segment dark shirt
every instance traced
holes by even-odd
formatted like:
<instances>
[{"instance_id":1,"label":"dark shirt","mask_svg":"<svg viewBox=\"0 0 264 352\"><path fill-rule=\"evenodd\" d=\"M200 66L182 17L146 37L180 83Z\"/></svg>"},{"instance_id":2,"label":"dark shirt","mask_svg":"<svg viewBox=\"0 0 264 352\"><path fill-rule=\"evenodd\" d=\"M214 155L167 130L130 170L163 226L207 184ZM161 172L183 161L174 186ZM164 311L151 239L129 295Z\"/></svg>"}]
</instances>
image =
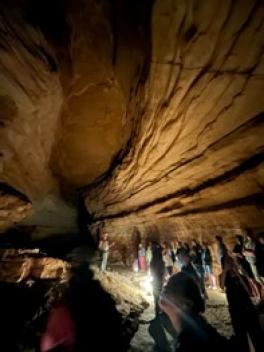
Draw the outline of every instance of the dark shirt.
<instances>
[{"instance_id":1,"label":"dark shirt","mask_svg":"<svg viewBox=\"0 0 264 352\"><path fill-rule=\"evenodd\" d=\"M217 250L219 264L220 262L221 264L224 258L227 254L227 249L224 243L218 243L217 246Z\"/></svg>"},{"instance_id":2,"label":"dark shirt","mask_svg":"<svg viewBox=\"0 0 264 352\"><path fill-rule=\"evenodd\" d=\"M239 276L234 274L230 271L229 270L226 274L225 280L226 294L229 306L230 311L240 312L242 316L245 309L249 309L253 308L253 306L250 298L246 288L247 286L247 282L244 276L242 275Z\"/></svg>"},{"instance_id":3,"label":"dark shirt","mask_svg":"<svg viewBox=\"0 0 264 352\"><path fill-rule=\"evenodd\" d=\"M202 253L202 260L204 265L212 265L212 258L211 253L209 249L210 248L205 248Z\"/></svg>"},{"instance_id":4,"label":"dark shirt","mask_svg":"<svg viewBox=\"0 0 264 352\"><path fill-rule=\"evenodd\" d=\"M196 270L192 264L192 263L187 264L189 265L183 265L181 269L181 273L182 272L184 273L195 281L200 288L200 279L198 274Z\"/></svg>"},{"instance_id":5,"label":"dark shirt","mask_svg":"<svg viewBox=\"0 0 264 352\"><path fill-rule=\"evenodd\" d=\"M243 246L244 245L236 243L233 249L233 253L235 254L239 254L239 256L237 256L237 263L240 265L244 272L244 274L248 276L253 278L254 276L252 272L251 268L248 262L243 254Z\"/></svg>"},{"instance_id":6,"label":"dark shirt","mask_svg":"<svg viewBox=\"0 0 264 352\"><path fill-rule=\"evenodd\" d=\"M216 329L215 329L205 321L205 319L198 315L194 317L188 317L188 323L186 322L183 326L183 328L179 335L177 339L176 345L175 352L193 352L197 351L208 352L231 352L231 348L227 340L218 333ZM234 352L233 348L232 352Z\"/></svg>"},{"instance_id":7,"label":"dark shirt","mask_svg":"<svg viewBox=\"0 0 264 352\"><path fill-rule=\"evenodd\" d=\"M154 275L156 277L162 277L164 274L165 269L165 265L163 260L162 249L160 245L153 245L152 248L152 256L150 264L150 268L152 275Z\"/></svg>"},{"instance_id":8,"label":"dark shirt","mask_svg":"<svg viewBox=\"0 0 264 352\"><path fill-rule=\"evenodd\" d=\"M203 251L200 245L196 244L198 245L193 246L192 249L192 258L193 264L197 266L201 266L202 264L202 253Z\"/></svg>"}]
</instances>

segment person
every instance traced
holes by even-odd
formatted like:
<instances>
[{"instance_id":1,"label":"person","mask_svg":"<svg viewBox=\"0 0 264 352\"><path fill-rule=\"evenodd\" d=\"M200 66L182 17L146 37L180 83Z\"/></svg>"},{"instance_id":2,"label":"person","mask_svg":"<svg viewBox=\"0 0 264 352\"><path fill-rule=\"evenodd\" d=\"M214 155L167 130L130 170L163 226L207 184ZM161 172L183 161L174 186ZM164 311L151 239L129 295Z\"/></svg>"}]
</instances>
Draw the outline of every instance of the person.
<instances>
[{"instance_id":1,"label":"person","mask_svg":"<svg viewBox=\"0 0 264 352\"><path fill-rule=\"evenodd\" d=\"M229 256L225 257L223 272L220 276L220 285L222 289L225 289L227 298L230 316L236 339L238 350L242 352L249 352L250 350L248 339L248 335L249 335L256 352L259 352L263 350L263 339L261 330L255 308L250 298L250 289L244 276L239 273L238 267L233 258Z\"/></svg>"},{"instance_id":2,"label":"person","mask_svg":"<svg viewBox=\"0 0 264 352\"><path fill-rule=\"evenodd\" d=\"M212 266L213 264L211 252L207 243L203 243L202 248L202 260L205 274L208 275L209 284L209 288L212 288L213 290L217 289L216 280L214 273L213 275L213 270Z\"/></svg>"},{"instance_id":3,"label":"person","mask_svg":"<svg viewBox=\"0 0 264 352\"><path fill-rule=\"evenodd\" d=\"M174 266L172 250L171 247L170 249L167 243L165 242L163 246L163 259L165 266L166 270L166 274L169 278L172 275L173 271L173 264Z\"/></svg>"},{"instance_id":4,"label":"person","mask_svg":"<svg viewBox=\"0 0 264 352\"><path fill-rule=\"evenodd\" d=\"M153 290L153 294L155 307L155 311L156 315L159 313L159 309L158 302L161 291L163 286L165 275L165 267L163 259L162 251L162 247L158 242L154 241L152 243L152 256L150 264L150 271L153 278L153 284L152 282Z\"/></svg>"},{"instance_id":5,"label":"person","mask_svg":"<svg viewBox=\"0 0 264 352\"><path fill-rule=\"evenodd\" d=\"M236 259L237 264L238 264L242 271L244 276L245 276L249 283L253 297L258 298L259 298L260 294L258 287L256 283L255 278L250 265L248 261L246 259L243 252L244 244L243 236L237 234L236 238L236 242L232 251L233 255Z\"/></svg>"},{"instance_id":6,"label":"person","mask_svg":"<svg viewBox=\"0 0 264 352\"><path fill-rule=\"evenodd\" d=\"M181 272L186 274L188 276L196 283L200 290L202 290L200 277L196 269L193 264L192 264L190 255L186 253L184 254L182 254L182 263Z\"/></svg>"},{"instance_id":7,"label":"person","mask_svg":"<svg viewBox=\"0 0 264 352\"><path fill-rule=\"evenodd\" d=\"M256 245L255 242L252 237L252 231L249 229L246 230L245 238L243 246L243 254L248 262L250 266L254 276L254 279L259 283L261 283L260 277L259 277L256 265L256 260L255 249Z\"/></svg>"},{"instance_id":8,"label":"person","mask_svg":"<svg viewBox=\"0 0 264 352\"><path fill-rule=\"evenodd\" d=\"M150 272L150 265L152 257L152 251L150 243L147 247L146 254L146 262L148 270L149 274Z\"/></svg>"},{"instance_id":9,"label":"person","mask_svg":"<svg viewBox=\"0 0 264 352\"><path fill-rule=\"evenodd\" d=\"M220 264L222 269L223 269L225 258L228 253L227 248L221 236L216 236L215 239L216 239L217 247L217 259L219 266Z\"/></svg>"},{"instance_id":10,"label":"person","mask_svg":"<svg viewBox=\"0 0 264 352\"><path fill-rule=\"evenodd\" d=\"M138 246L138 265L139 271L141 271L145 272L146 270L146 251L142 243L140 242Z\"/></svg>"},{"instance_id":11,"label":"person","mask_svg":"<svg viewBox=\"0 0 264 352\"><path fill-rule=\"evenodd\" d=\"M202 281L204 281L204 270L203 266L202 255L203 251L201 245L196 241L198 240L193 239L192 241L191 254L191 258L194 265L201 278Z\"/></svg>"},{"instance_id":12,"label":"person","mask_svg":"<svg viewBox=\"0 0 264 352\"><path fill-rule=\"evenodd\" d=\"M185 252L184 247L183 249L183 245L181 241L178 241L176 247L176 262L179 270L181 270L182 264L183 264L182 261L182 254L186 253Z\"/></svg>"},{"instance_id":13,"label":"person","mask_svg":"<svg viewBox=\"0 0 264 352\"><path fill-rule=\"evenodd\" d=\"M184 242L182 248L183 246L183 251L187 254L191 253L190 252L190 247L187 242Z\"/></svg>"},{"instance_id":14,"label":"person","mask_svg":"<svg viewBox=\"0 0 264 352\"><path fill-rule=\"evenodd\" d=\"M256 265L259 277L261 278L262 286L264 283L264 233L261 233L258 238L256 244L255 252L256 256Z\"/></svg>"},{"instance_id":15,"label":"person","mask_svg":"<svg viewBox=\"0 0 264 352\"><path fill-rule=\"evenodd\" d=\"M173 327L177 333L175 352L190 352L195 351L212 352L229 352L234 351L229 345L228 341L217 332L205 319L201 314L205 309L204 301L201 296L199 288L191 278L184 273L181 272L173 275L168 282L163 291L160 298L160 308L169 318Z\"/></svg>"},{"instance_id":16,"label":"person","mask_svg":"<svg viewBox=\"0 0 264 352\"><path fill-rule=\"evenodd\" d=\"M114 300L101 286L97 280L94 280L93 273L89 268L88 263L82 263L72 268L68 287L60 299L54 302L52 307L48 315L47 323L40 340L40 352L84 352L92 350L101 351L127 351L128 345L127 340L123 331L123 323L122 318L116 309Z\"/></svg>"},{"instance_id":17,"label":"person","mask_svg":"<svg viewBox=\"0 0 264 352\"><path fill-rule=\"evenodd\" d=\"M115 244L113 242L110 246L109 240L109 236L108 233L104 233L101 238L100 242L99 243L99 249L101 252L101 271L104 272L106 271L107 267L108 260L110 248Z\"/></svg>"}]
</instances>

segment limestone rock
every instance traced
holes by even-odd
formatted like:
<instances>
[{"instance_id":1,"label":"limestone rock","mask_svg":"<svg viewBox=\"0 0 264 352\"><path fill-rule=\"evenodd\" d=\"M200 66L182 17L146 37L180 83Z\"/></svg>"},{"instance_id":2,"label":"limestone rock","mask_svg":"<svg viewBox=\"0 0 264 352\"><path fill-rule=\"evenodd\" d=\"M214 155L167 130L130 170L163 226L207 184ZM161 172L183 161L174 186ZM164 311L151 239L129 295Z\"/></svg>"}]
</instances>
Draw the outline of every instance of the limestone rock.
<instances>
[{"instance_id":1,"label":"limestone rock","mask_svg":"<svg viewBox=\"0 0 264 352\"><path fill-rule=\"evenodd\" d=\"M264 140L263 97L264 83L263 46L264 42L263 27L264 10L262 2L257 0L221 1L173 1L169 0L114 2L103 0L79 0L63 2L40 1L37 6L29 0L23 2L12 0L10 5L1 4L0 65L1 74L0 93L0 180L23 193L32 205L33 215L27 223L38 226L44 237L56 232L76 232L76 193L81 189L90 215L91 229L94 233L106 229L122 242L132 241L135 227L143 237L168 236L210 238L217 233L231 235L251 226L257 232L263 231ZM49 210L52 220L49 227Z\"/></svg>"}]
</instances>

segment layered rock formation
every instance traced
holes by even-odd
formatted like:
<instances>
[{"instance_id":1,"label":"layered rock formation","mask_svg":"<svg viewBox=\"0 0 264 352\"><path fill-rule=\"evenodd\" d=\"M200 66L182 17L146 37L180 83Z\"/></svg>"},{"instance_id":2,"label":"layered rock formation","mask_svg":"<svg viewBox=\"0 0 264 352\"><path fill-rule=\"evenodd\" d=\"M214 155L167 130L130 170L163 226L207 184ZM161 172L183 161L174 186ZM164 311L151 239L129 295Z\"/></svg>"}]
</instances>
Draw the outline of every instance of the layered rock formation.
<instances>
[{"instance_id":1,"label":"layered rock formation","mask_svg":"<svg viewBox=\"0 0 264 352\"><path fill-rule=\"evenodd\" d=\"M185 236L211 236L215 233L232 233L251 226L258 232L263 230L263 187L264 182L263 159L264 146L263 135L264 81L263 76L264 10L262 2L256 0L226 1L188 1L158 0L151 2L93 0L60 2L41 1L37 8L32 1L19 2L14 0L12 8L1 4L1 97L1 153L0 180L25 194L32 204L34 215L26 221L47 228L45 233L75 231L75 215L74 202L76 191L81 188L92 221L91 230L95 233L100 229L107 229L116 236L118 242L136 235L139 231L142 235Z\"/></svg>"},{"instance_id":2,"label":"layered rock formation","mask_svg":"<svg viewBox=\"0 0 264 352\"><path fill-rule=\"evenodd\" d=\"M144 88L145 94L141 104L142 112L129 152L109 178L87 192L87 206L99 223L104 219L109 229L121 235L133 230L133 226L137 223L141 232L150 232L157 231L165 235L182 234L193 234L237 231L244 227L263 228L263 132L264 128L263 109L264 105L263 94L264 83L263 76L263 5L256 1L231 2L227 1L203 2L190 2L156 1L152 12L152 53L149 76Z\"/></svg>"}]
</instances>

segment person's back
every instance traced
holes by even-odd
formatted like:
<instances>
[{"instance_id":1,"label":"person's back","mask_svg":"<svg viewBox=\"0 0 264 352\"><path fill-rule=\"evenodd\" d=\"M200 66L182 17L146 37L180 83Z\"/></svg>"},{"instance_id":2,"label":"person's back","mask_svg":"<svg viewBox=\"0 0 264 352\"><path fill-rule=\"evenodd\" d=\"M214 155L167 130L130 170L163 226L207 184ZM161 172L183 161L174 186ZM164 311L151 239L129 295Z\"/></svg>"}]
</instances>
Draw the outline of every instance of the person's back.
<instances>
[{"instance_id":1,"label":"person's back","mask_svg":"<svg viewBox=\"0 0 264 352\"><path fill-rule=\"evenodd\" d=\"M185 262L181 269L181 272L184 273L192 279L197 284L199 288L201 288L200 283L200 279L198 274L196 270L190 261L188 262L185 261Z\"/></svg>"},{"instance_id":2,"label":"person's back","mask_svg":"<svg viewBox=\"0 0 264 352\"><path fill-rule=\"evenodd\" d=\"M192 258L193 264L197 266L201 266L202 264L202 250L201 246L197 243L194 243L191 249L192 254Z\"/></svg>"},{"instance_id":3,"label":"person's back","mask_svg":"<svg viewBox=\"0 0 264 352\"><path fill-rule=\"evenodd\" d=\"M218 263L222 265L221 266L223 269L225 259L228 253L227 248L223 241L222 237L218 236L216 236L217 248L217 255Z\"/></svg>"},{"instance_id":4,"label":"person's back","mask_svg":"<svg viewBox=\"0 0 264 352\"><path fill-rule=\"evenodd\" d=\"M216 329L211 326L202 316L189 316L190 321L184 323L181 331L176 342L175 352L192 352L196 351L209 352L234 352L234 349L227 340L218 333Z\"/></svg>"},{"instance_id":5,"label":"person's back","mask_svg":"<svg viewBox=\"0 0 264 352\"><path fill-rule=\"evenodd\" d=\"M53 333L52 339L60 337L60 341L57 345L58 350L63 351L85 352L93 350L98 351L126 351L128 346L122 328L122 320L120 315L116 309L114 300L111 297L101 286L98 281L94 280L92 274L87 265L84 265L74 270L65 298L64 305L56 312L56 316L51 313L48 325L53 324L52 330L47 328L50 337ZM65 321L58 321L58 313L60 318L64 316ZM64 339L68 338L69 342L65 347ZM75 344L71 349L67 349L69 344ZM47 339L44 344L47 346ZM42 349L42 351L47 351L47 349Z\"/></svg>"},{"instance_id":6,"label":"person's back","mask_svg":"<svg viewBox=\"0 0 264 352\"><path fill-rule=\"evenodd\" d=\"M192 352L196 351L209 352L234 352L235 350L230 346L228 341L217 332L201 315L205 310L205 304L198 287L191 278L184 273L178 273L171 277L163 291L160 301L160 306L163 311L169 318L173 327L178 335L177 338L175 348L175 352Z\"/></svg>"}]
</instances>

